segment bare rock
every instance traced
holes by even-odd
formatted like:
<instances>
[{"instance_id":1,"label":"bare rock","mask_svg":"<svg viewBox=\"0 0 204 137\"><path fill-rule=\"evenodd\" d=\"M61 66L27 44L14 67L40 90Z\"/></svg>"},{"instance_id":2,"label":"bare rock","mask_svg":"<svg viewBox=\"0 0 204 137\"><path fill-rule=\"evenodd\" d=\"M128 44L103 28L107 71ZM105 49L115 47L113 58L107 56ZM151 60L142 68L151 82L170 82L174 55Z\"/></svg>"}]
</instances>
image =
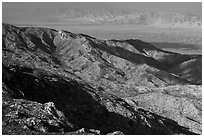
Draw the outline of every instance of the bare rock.
<instances>
[{"instance_id":1,"label":"bare rock","mask_svg":"<svg viewBox=\"0 0 204 137\"><path fill-rule=\"evenodd\" d=\"M114 131L114 132L107 134L110 135L123 135L125 134L120 131Z\"/></svg>"}]
</instances>

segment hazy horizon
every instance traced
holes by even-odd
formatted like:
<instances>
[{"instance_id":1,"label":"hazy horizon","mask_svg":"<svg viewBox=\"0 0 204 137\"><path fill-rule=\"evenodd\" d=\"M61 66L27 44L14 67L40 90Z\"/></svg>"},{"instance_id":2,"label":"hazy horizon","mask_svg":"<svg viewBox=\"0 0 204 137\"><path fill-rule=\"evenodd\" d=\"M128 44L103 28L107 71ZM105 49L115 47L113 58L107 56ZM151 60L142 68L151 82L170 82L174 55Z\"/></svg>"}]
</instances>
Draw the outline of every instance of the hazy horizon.
<instances>
[{"instance_id":1,"label":"hazy horizon","mask_svg":"<svg viewBox=\"0 0 204 137\"><path fill-rule=\"evenodd\" d=\"M194 13L200 15L202 14L202 3L200 2L190 2L192 3L186 2L75 2L65 2L67 3L61 2L7 2L3 2L2 5L2 21L6 23L20 23L33 22L35 25L35 22L51 22L56 23L54 22L60 23L61 21L61 17L63 17L66 12L70 12L70 10L85 10L83 11L90 10L104 10L135 11L140 11L161 12L159 11L168 12L174 11L185 12Z\"/></svg>"}]
</instances>

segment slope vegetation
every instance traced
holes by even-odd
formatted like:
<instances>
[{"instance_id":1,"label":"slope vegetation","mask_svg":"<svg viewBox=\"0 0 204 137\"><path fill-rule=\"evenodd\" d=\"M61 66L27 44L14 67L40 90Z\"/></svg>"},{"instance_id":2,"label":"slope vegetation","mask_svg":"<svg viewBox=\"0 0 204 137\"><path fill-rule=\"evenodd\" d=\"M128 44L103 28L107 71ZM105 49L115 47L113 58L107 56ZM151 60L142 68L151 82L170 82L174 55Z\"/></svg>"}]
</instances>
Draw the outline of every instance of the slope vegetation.
<instances>
[{"instance_id":1,"label":"slope vegetation","mask_svg":"<svg viewBox=\"0 0 204 137\"><path fill-rule=\"evenodd\" d=\"M48 28L28 27L17 27L7 24L3 24L2 33L2 43L3 99L3 134L110 134L200 134L201 130L199 124L194 131L194 126L188 126L174 119L172 112L168 111L169 117L166 115L160 116L161 114L157 111L152 111L158 106L154 105L148 109L146 106L135 106L135 104L130 104L131 100L142 100L136 99L151 93L157 95L157 92L168 86L185 87L185 86L194 85L192 92L188 96L196 92L200 93L198 86L202 80L201 77L196 77L193 71L188 71L189 76L185 77L182 72L192 65L185 65L185 63L200 57L195 56L185 55L164 51L140 40L100 40L84 34L75 34L64 30L60 31ZM189 119L200 121L200 113L196 113L194 117ZM190 98L198 104L201 100L194 98ZM175 98L173 95L166 97L161 97L162 99ZM197 63L197 67L201 68L201 63ZM174 94L170 87L169 93ZM149 98L153 105L155 103ZM185 97L182 93L181 98ZM177 66L185 66L184 68ZM161 107L161 110L165 109Z\"/></svg>"}]
</instances>

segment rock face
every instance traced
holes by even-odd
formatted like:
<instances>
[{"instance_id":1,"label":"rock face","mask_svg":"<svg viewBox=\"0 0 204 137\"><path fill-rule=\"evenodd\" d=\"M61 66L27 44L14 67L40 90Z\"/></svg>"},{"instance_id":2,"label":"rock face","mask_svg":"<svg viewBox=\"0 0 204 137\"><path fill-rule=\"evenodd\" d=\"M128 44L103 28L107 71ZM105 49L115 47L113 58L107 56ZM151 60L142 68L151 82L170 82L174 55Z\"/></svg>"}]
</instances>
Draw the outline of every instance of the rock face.
<instances>
[{"instance_id":1,"label":"rock face","mask_svg":"<svg viewBox=\"0 0 204 137\"><path fill-rule=\"evenodd\" d=\"M198 57L201 60L200 56L183 55L165 51L154 47L149 44L139 40L101 40L82 34L76 34L66 31L57 31L52 29L44 28L23 27L19 28L8 24L3 24L2 33L2 59L3 115L3 134L109 134L201 134L201 118L202 114L201 99L201 89L202 77L195 77L200 74L202 63L194 63ZM196 71L192 70L187 72L189 75L185 77L186 71L191 64L196 64L200 71L195 75ZM173 104L180 104L180 109Z\"/></svg>"}]
</instances>

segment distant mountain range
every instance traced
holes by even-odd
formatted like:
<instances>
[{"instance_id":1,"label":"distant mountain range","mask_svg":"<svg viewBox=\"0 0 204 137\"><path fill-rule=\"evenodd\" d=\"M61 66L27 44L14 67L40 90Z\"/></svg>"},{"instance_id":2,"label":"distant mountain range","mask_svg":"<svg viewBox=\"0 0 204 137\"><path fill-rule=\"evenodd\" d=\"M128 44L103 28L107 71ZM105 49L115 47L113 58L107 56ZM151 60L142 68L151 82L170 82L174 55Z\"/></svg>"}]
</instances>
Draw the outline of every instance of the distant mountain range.
<instances>
[{"instance_id":1,"label":"distant mountain range","mask_svg":"<svg viewBox=\"0 0 204 137\"><path fill-rule=\"evenodd\" d=\"M69 10L65 10L59 13L59 20L62 20L69 24L69 23L84 24L133 24L152 25L156 25L173 26L177 26L181 25L186 26L192 26L197 27L201 26L202 22L201 15L195 13L187 12L148 12L134 11L114 10L88 10L73 9Z\"/></svg>"}]
</instances>

